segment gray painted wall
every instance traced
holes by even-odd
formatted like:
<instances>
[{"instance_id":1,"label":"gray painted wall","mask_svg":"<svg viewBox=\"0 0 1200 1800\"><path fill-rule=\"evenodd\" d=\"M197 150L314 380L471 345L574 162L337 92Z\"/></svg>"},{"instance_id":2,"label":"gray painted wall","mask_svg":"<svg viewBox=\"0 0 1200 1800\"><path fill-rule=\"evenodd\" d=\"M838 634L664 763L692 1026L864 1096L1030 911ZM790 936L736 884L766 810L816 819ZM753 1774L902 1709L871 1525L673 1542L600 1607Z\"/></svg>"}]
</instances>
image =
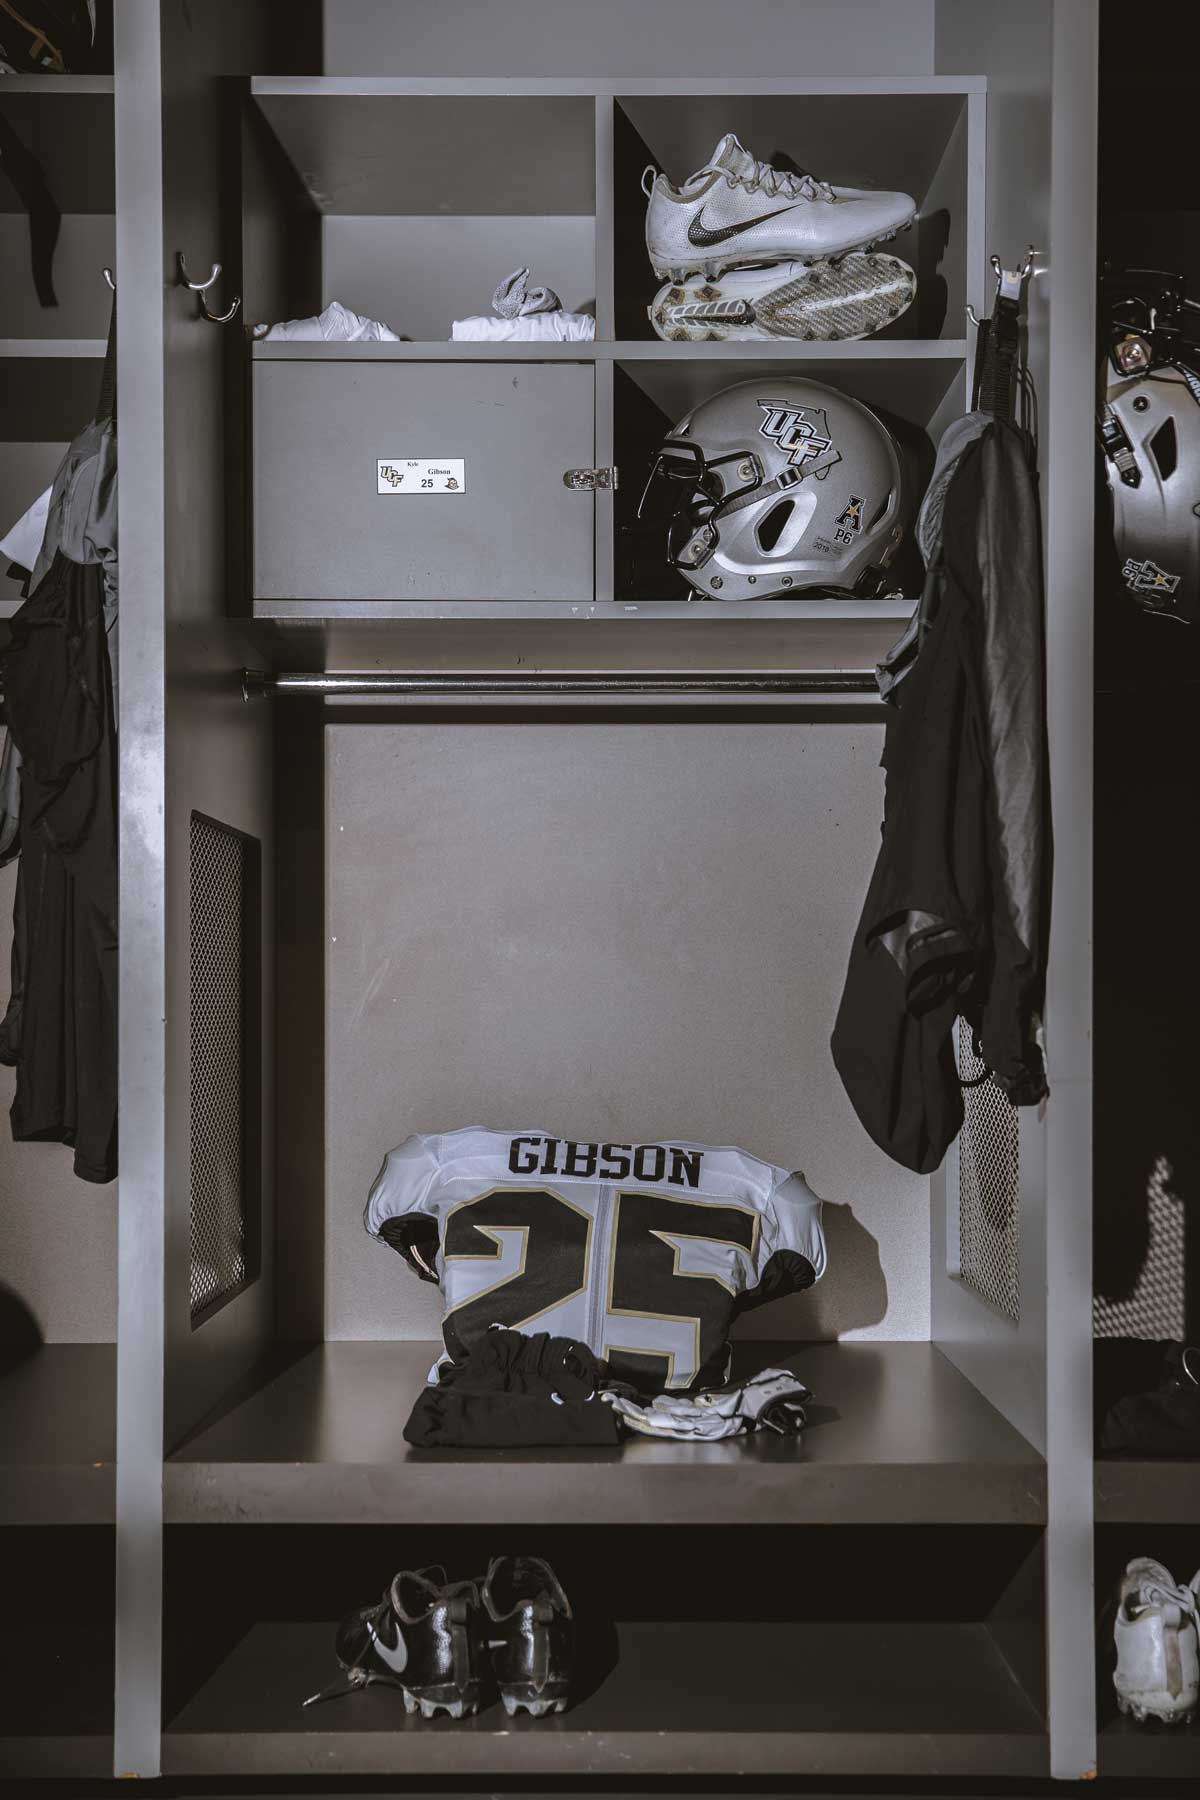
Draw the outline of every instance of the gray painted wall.
<instances>
[{"instance_id":1,"label":"gray painted wall","mask_svg":"<svg viewBox=\"0 0 1200 1800\"><path fill-rule=\"evenodd\" d=\"M32 1334L47 1342L111 1342L116 1336L117 1184L100 1187L77 1179L72 1172L72 1151L62 1144L12 1143L7 1116L15 1088L15 1071L0 1064L0 1281L0 1342L28 1341ZM14 862L0 874L0 966L5 980L0 1004L7 1004L12 912L17 866Z\"/></svg>"},{"instance_id":2,"label":"gray painted wall","mask_svg":"<svg viewBox=\"0 0 1200 1800\"><path fill-rule=\"evenodd\" d=\"M832 0L746 0L740 5L698 6L687 0L468 0L441 0L435 5L396 5L393 0L324 0L325 74L367 74L383 69L420 74L551 75L582 69L594 75L690 76L775 70L792 74L912 74L932 71L936 0Z\"/></svg>"},{"instance_id":3,"label":"gray painted wall","mask_svg":"<svg viewBox=\"0 0 1200 1800\"><path fill-rule=\"evenodd\" d=\"M439 1330L439 1298L361 1231L363 1199L387 1148L409 1133L473 1124L542 1128L579 1138L683 1137L741 1144L759 1156L800 1169L828 1201L831 1270L815 1293L753 1314L754 1335L925 1338L929 1335L928 1184L888 1163L859 1129L827 1052L848 947L874 854L882 801L877 724L724 721L701 722L432 722L339 724L327 730L327 892L326 1335L331 1338L433 1337Z\"/></svg>"}]
</instances>

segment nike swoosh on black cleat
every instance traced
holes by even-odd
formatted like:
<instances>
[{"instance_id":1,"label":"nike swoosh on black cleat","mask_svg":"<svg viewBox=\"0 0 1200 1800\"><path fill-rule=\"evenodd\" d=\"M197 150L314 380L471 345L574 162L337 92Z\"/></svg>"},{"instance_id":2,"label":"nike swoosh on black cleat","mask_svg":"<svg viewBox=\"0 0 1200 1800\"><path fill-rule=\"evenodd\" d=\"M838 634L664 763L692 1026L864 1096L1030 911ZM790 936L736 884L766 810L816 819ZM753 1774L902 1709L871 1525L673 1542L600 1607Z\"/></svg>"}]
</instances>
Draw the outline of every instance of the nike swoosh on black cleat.
<instances>
[{"instance_id":1,"label":"nike swoosh on black cleat","mask_svg":"<svg viewBox=\"0 0 1200 1800\"><path fill-rule=\"evenodd\" d=\"M702 226L699 221L699 216L689 222L687 238L694 247L706 247L722 242L751 228L759 223L777 219L795 208L789 205L727 227L713 229Z\"/></svg>"}]
</instances>

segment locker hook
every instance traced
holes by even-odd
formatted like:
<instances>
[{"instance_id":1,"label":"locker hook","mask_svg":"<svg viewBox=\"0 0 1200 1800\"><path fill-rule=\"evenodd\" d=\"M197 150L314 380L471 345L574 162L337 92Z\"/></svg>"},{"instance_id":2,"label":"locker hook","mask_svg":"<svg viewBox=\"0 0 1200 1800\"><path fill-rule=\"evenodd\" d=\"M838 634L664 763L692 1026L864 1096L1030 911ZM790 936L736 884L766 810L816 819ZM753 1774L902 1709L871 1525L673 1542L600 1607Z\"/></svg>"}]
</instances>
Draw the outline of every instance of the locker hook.
<instances>
[{"instance_id":1,"label":"locker hook","mask_svg":"<svg viewBox=\"0 0 1200 1800\"><path fill-rule=\"evenodd\" d=\"M102 276L112 292L115 294L116 290L116 285L113 273L111 267L106 266L102 268Z\"/></svg>"},{"instance_id":2,"label":"locker hook","mask_svg":"<svg viewBox=\"0 0 1200 1800\"><path fill-rule=\"evenodd\" d=\"M220 262L214 261L210 276L206 281L198 282L191 280L188 272L184 252L178 251L177 256L181 280L190 290L203 293L213 286L222 272L222 266Z\"/></svg>"},{"instance_id":3,"label":"locker hook","mask_svg":"<svg viewBox=\"0 0 1200 1800\"><path fill-rule=\"evenodd\" d=\"M1019 302L1022 284L1033 274L1035 260L1038 254L1037 248L1031 243L1028 247L1023 263L1015 270L1010 270L1003 267L998 256L993 253L990 257L990 263L997 280L996 296Z\"/></svg>"},{"instance_id":4,"label":"locker hook","mask_svg":"<svg viewBox=\"0 0 1200 1800\"><path fill-rule=\"evenodd\" d=\"M228 323L236 316L241 304L241 296L236 296L225 313L215 313L211 311L204 296L214 285L222 273L222 264L214 261L209 279L198 283L189 278L184 252L177 251L177 260L182 284L197 294L201 316L209 322L220 324Z\"/></svg>"}]
</instances>

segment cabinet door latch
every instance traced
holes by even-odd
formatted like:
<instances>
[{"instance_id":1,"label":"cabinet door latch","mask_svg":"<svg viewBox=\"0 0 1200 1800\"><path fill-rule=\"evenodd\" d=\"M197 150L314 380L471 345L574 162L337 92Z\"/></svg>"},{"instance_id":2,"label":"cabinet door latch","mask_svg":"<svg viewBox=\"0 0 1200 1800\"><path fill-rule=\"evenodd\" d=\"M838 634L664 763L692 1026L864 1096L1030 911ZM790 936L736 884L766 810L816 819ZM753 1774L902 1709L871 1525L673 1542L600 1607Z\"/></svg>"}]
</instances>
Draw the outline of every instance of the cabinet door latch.
<instances>
[{"instance_id":1,"label":"cabinet door latch","mask_svg":"<svg viewBox=\"0 0 1200 1800\"><path fill-rule=\"evenodd\" d=\"M583 490L615 489L618 485L618 470L616 466L594 468L579 468L564 470L563 475L564 485L570 489Z\"/></svg>"}]
</instances>

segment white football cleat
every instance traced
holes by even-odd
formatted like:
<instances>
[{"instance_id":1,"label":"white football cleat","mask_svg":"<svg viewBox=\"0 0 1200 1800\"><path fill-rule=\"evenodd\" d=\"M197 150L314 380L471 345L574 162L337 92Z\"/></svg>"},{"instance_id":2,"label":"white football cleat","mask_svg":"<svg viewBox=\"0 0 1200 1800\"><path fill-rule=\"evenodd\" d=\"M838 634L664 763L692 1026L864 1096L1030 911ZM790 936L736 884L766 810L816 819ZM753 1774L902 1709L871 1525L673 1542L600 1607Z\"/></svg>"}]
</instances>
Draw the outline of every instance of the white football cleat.
<instances>
[{"instance_id":1,"label":"white football cleat","mask_svg":"<svg viewBox=\"0 0 1200 1800\"><path fill-rule=\"evenodd\" d=\"M901 259L881 254L851 253L835 262L790 262L728 270L713 279L697 275L661 288L647 311L655 333L666 341L761 341L765 340L846 341L864 338L892 323L906 311L917 293L914 271Z\"/></svg>"},{"instance_id":2,"label":"white football cleat","mask_svg":"<svg viewBox=\"0 0 1200 1800\"><path fill-rule=\"evenodd\" d=\"M1120 1588L1114 1631L1117 1659L1114 1681L1119 1709L1141 1722L1152 1716L1167 1724L1188 1722L1200 1699L1200 1643L1196 1624L1200 1571L1187 1586L1176 1585L1168 1569L1153 1559L1139 1558L1129 1562Z\"/></svg>"},{"instance_id":3,"label":"white football cleat","mask_svg":"<svg viewBox=\"0 0 1200 1800\"><path fill-rule=\"evenodd\" d=\"M678 189L659 173L648 186L642 177L649 202L646 219L646 247L653 269L663 280L680 281L693 272L714 276L733 266L785 261L814 262L872 246L910 225L916 213L915 201L904 193L835 187L807 173L794 173L757 161L730 132L720 140L710 160Z\"/></svg>"}]
</instances>

